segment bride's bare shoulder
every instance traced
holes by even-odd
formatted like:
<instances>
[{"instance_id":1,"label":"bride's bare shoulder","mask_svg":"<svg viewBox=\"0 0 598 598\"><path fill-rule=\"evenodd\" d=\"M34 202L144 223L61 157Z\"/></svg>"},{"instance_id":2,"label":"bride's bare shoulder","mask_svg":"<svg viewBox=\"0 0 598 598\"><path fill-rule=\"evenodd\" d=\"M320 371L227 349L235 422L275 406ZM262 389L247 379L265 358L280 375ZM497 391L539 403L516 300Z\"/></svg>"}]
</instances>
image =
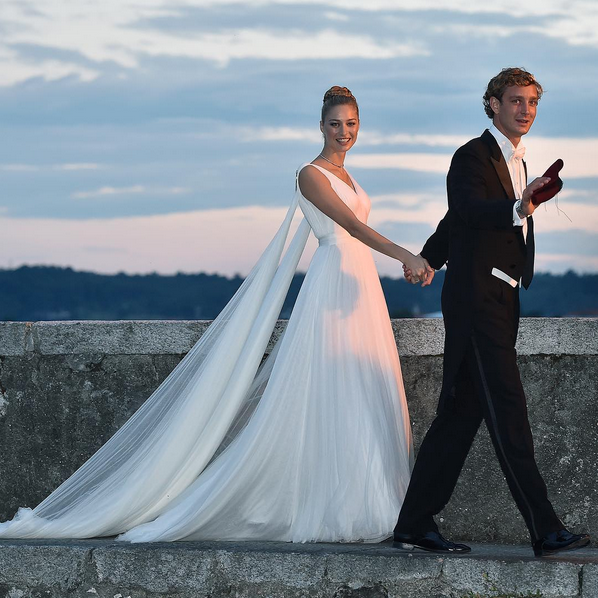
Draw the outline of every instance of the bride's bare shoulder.
<instances>
[{"instance_id":1,"label":"bride's bare shoulder","mask_svg":"<svg viewBox=\"0 0 598 598\"><path fill-rule=\"evenodd\" d=\"M306 163L300 168L298 176L299 180L299 184L303 187L305 184L310 186L314 185L318 186L322 184L326 181L326 177L315 164L311 163Z\"/></svg>"}]
</instances>

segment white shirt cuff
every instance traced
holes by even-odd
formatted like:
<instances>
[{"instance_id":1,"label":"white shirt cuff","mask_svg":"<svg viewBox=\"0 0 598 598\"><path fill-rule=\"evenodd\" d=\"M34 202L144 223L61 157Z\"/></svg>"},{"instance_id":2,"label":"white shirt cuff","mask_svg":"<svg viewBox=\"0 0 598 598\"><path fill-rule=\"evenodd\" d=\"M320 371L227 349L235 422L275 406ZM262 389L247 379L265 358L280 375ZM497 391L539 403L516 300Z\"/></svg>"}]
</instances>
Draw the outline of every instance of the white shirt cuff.
<instances>
[{"instance_id":1,"label":"white shirt cuff","mask_svg":"<svg viewBox=\"0 0 598 598\"><path fill-rule=\"evenodd\" d=\"M517 201L513 206L513 226L523 226L524 222L525 222L525 218L523 219L519 218L519 217L516 210Z\"/></svg>"},{"instance_id":2,"label":"white shirt cuff","mask_svg":"<svg viewBox=\"0 0 598 598\"><path fill-rule=\"evenodd\" d=\"M492 268L491 274L496 277L504 281L514 288L518 286L519 283L506 274L500 270L496 268Z\"/></svg>"}]
</instances>

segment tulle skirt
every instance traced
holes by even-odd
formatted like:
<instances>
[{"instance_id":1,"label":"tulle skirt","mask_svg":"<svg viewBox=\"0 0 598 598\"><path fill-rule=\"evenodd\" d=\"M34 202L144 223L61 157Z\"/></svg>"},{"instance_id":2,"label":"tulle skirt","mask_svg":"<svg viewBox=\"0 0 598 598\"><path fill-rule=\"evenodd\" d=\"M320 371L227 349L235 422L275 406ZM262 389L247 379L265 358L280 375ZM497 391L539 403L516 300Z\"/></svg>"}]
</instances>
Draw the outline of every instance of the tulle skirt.
<instances>
[{"instance_id":1,"label":"tulle skirt","mask_svg":"<svg viewBox=\"0 0 598 598\"><path fill-rule=\"evenodd\" d=\"M313 541L379 541L391 535L409 482L411 459L411 433L398 354L383 294L370 249L351 237L317 248L285 332L264 368L269 372L262 396L240 432L183 493L173 500L159 517L125 532L119 539L132 542L186 540L271 540L300 542Z\"/></svg>"}]
</instances>

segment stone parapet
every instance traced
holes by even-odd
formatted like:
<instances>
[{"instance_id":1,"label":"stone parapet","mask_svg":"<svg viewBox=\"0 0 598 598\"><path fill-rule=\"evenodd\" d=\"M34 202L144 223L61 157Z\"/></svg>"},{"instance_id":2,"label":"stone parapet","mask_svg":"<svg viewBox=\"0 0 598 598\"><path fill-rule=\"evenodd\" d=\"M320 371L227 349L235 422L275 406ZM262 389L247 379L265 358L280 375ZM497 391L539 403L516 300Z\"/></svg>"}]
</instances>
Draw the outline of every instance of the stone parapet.
<instances>
[{"instance_id":1,"label":"stone parapet","mask_svg":"<svg viewBox=\"0 0 598 598\"><path fill-rule=\"evenodd\" d=\"M211 322L206 320L182 321L94 321L79 321L0 322L0 356L23 356L29 353L37 353L41 355L61 355L91 353L102 353L114 355L130 355L143 354L150 355L185 354L205 331ZM541 354L546 355L595 355L598 351L598 318L522 318L517 346L519 355ZM444 336L443 322L441 318L423 319L394 319L392 324L400 355L442 355ZM268 348L270 350L286 326L286 321L281 320L277 323Z\"/></svg>"},{"instance_id":2,"label":"stone parapet","mask_svg":"<svg viewBox=\"0 0 598 598\"><path fill-rule=\"evenodd\" d=\"M596 598L598 594L598 549L589 549L552 559L533 559L529 548L482 545L474 545L471 555L447 557L420 552L408 553L395 549L386 543L376 545L188 542L127 545L107 540L73 541L0 541L0 596L10 598L64 597L75 598L265 598L528 598Z\"/></svg>"},{"instance_id":3,"label":"stone parapet","mask_svg":"<svg viewBox=\"0 0 598 598\"><path fill-rule=\"evenodd\" d=\"M74 322L0 323L0 520L11 517L18 506L34 506L104 443L171 371L208 326L210 322L182 321L144 321L96 322ZM522 318L518 347L520 367L527 396L538 462L547 482L550 497L566 525L577 530L598 533L598 406L598 319L562 319ZM486 431L481 429L450 503L441 515L441 526L446 535L472 541L508 543L527 542L526 528L510 496ZM434 415L442 374L443 331L441 319L409 319L392 321L401 359L416 449ZM279 322L269 348L284 328L284 322Z\"/></svg>"}]
</instances>

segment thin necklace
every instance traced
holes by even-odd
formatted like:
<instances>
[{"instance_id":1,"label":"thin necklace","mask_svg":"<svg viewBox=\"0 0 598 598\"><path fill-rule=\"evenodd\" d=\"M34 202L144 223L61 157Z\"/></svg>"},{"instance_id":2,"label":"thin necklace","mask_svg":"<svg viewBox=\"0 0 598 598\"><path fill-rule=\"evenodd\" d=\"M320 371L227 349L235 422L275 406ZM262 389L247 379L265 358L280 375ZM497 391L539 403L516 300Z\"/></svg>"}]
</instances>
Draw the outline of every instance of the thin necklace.
<instances>
[{"instance_id":1,"label":"thin necklace","mask_svg":"<svg viewBox=\"0 0 598 598\"><path fill-rule=\"evenodd\" d=\"M320 157L329 163L336 167L344 170L344 166L343 165L339 165L333 162L327 158L321 153L320 152L319 157Z\"/></svg>"},{"instance_id":2,"label":"thin necklace","mask_svg":"<svg viewBox=\"0 0 598 598\"><path fill-rule=\"evenodd\" d=\"M343 165L338 165L333 162L327 158L322 154L319 154L319 157L323 158L323 159L339 169L344 170L347 175L348 175L347 171L345 170ZM337 177L338 178L353 189L353 190L356 194L357 192L354 185L352 180L351 179L350 174L349 176L349 183L348 183L341 178ZM334 174L332 173L334 177L335 175Z\"/></svg>"}]
</instances>

